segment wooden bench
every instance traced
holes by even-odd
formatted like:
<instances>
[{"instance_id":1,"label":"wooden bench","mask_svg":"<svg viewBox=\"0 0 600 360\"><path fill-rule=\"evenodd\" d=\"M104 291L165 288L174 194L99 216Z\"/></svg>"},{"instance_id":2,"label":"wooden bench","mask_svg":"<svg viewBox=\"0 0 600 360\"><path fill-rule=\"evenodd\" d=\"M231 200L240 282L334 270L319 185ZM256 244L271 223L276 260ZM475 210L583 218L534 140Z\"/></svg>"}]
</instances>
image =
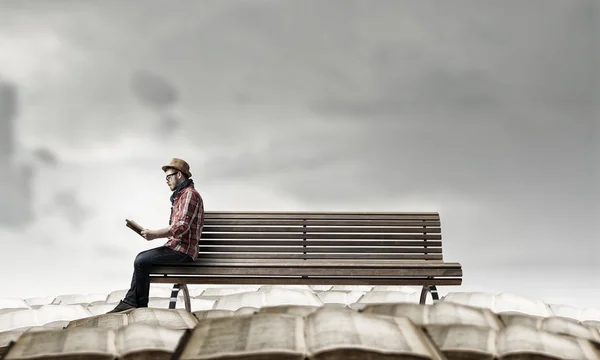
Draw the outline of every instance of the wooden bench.
<instances>
[{"instance_id":1,"label":"wooden bench","mask_svg":"<svg viewBox=\"0 0 600 360\"><path fill-rule=\"evenodd\" d=\"M437 212L417 213L316 212L205 212L205 221L198 260L192 263L156 265L152 266L150 272L150 283L175 283L172 294L170 308L175 308L178 291L183 290L186 309L191 312L189 294L186 284L241 284L282 285L299 284L322 285L413 285L422 286L420 303L424 304L428 291L434 300L439 300L436 285L460 285L462 281L462 269L460 263L443 263L440 218Z\"/></svg>"}]
</instances>

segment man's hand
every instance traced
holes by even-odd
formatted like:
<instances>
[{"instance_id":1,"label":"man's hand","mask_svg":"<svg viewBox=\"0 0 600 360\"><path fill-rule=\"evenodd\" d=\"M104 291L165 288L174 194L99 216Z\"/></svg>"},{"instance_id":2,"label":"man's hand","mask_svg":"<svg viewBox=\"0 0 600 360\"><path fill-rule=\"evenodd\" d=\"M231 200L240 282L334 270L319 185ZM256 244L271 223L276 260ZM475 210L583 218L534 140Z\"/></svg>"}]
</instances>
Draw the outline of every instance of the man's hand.
<instances>
[{"instance_id":1,"label":"man's hand","mask_svg":"<svg viewBox=\"0 0 600 360\"><path fill-rule=\"evenodd\" d=\"M150 241L155 239L158 238L158 237L155 231L146 229L145 229L141 231L141 235L147 240Z\"/></svg>"},{"instance_id":2,"label":"man's hand","mask_svg":"<svg viewBox=\"0 0 600 360\"><path fill-rule=\"evenodd\" d=\"M163 229L153 230L145 229L141 231L141 234L146 240L150 241L159 238L164 238L169 236L169 228L165 228Z\"/></svg>"}]
</instances>

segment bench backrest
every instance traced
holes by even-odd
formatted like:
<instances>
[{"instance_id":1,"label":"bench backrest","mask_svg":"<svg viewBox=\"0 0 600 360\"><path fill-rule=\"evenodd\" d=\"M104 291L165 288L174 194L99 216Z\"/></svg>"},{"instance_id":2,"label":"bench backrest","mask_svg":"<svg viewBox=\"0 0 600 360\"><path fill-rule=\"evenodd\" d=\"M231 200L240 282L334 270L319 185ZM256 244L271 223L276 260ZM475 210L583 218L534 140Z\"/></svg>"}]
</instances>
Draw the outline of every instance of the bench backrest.
<instances>
[{"instance_id":1,"label":"bench backrest","mask_svg":"<svg viewBox=\"0 0 600 360\"><path fill-rule=\"evenodd\" d=\"M213 212L207 210L200 245L199 259L214 259L250 261L254 262L280 260L318 259L409 260L440 262L443 260L439 212L415 213L315 212Z\"/></svg>"}]
</instances>

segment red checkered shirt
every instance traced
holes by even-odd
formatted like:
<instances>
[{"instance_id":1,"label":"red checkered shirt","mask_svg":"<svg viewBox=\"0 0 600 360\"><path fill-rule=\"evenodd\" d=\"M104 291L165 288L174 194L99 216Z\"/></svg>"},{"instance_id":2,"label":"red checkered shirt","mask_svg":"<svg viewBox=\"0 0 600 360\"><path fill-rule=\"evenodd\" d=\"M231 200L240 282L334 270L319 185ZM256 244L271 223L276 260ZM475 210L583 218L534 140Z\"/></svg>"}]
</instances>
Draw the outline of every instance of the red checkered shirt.
<instances>
[{"instance_id":1,"label":"red checkered shirt","mask_svg":"<svg viewBox=\"0 0 600 360\"><path fill-rule=\"evenodd\" d=\"M197 259L199 250L199 243L204 223L204 215L203 200L192 184L179 192L176 197L173 204L173 210L171 216L169 235L168 240L164 245L176 251L187 254L195 260Z\"/></svg>"}]
</instances>

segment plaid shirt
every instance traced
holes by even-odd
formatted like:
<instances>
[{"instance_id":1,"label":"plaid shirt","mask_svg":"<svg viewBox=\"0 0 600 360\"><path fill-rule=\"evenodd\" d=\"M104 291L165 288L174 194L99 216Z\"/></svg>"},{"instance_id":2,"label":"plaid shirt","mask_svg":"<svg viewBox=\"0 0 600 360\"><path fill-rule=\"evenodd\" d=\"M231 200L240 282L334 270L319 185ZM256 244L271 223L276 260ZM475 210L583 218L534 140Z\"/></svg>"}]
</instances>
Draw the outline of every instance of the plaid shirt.
<instances>
[{"instance_id":1,"label":"plaid shirt","mask_svg":"<svg viewBox=\"0 0 600 360\"><path fill-rule=\"evenodd\" d=\"M173 208L170 220L170 225L168 241L164 245L176 251L187 254L195 260L197 259L199 251L199 242L204 222L204 214L203 201L199 193L195 190L194 185L190 185L179 192L173 203Z\"/></svg>"}]
</instances>

